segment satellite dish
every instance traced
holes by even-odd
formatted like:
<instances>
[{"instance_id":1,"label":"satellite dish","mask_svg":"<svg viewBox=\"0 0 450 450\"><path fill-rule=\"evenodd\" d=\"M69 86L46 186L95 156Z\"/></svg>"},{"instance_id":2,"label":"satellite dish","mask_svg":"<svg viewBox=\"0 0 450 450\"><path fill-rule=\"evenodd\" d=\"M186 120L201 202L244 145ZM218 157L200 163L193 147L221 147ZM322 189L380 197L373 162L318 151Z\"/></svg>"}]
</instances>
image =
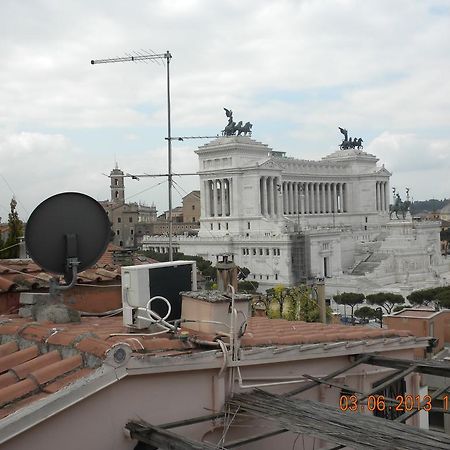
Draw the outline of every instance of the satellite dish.
<instances>
[{"instance_id":1,"label":"satellite dish","mask_svg":"<svg viewBox=\"0 0 450 450\"><path fill-rule=\"evenodd\" d=\"M26 225L25 240L28 253L36 263L48 272L63 275L70 288L75 283L77 272L82 271L95 264L105 251L111 239L111 225L104 209L96 200L84 194L75 192L67 192L55 195L43 201L32 213Z\"/></svg>"}]
</instances>

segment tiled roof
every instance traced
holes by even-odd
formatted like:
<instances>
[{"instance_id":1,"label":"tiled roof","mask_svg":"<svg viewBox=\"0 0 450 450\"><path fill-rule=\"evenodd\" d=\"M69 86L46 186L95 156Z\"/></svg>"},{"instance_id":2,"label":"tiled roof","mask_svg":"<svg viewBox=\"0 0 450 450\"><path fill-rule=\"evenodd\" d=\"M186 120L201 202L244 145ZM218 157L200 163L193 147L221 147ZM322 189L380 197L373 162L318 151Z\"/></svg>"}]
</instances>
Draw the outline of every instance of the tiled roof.
<instances>
[{"instance_id":1,"label":"tiled roof","mask_svg":"<svg viewBox=\"0 0 450 450\"><path fill-rule=\"evenodd\" d=\"M402 330L396 330L378 329L361 326L352 326L328 324L316 323L309 323L298 321L289 321L282 319L270 319L266 317L252 317L248 322L248 326L246 332L241 340L241 346L246 347L269 345L289 345L300 344L321 343L395 337L404 337L413 335L410 331Z\"/></svg>"},{"instance_id":2,"label":"tiled roof","mask_svg":"<svg viewBox=\"0 0 450 450\"><path fill-rule=\"evenodd\" d=\"M0 316L0 420L33 402L49 396L92 374L103 367L105 363L114 365L114 359L118 348L127 354L126 361L134 354L139 358L144 356L157 359L197 353L213 349L207 345L216 337L213 335L205 335L192 331L176 337L168 333L156 336L132 335L116 335L130 332L123 324L122 316L108 317L82 317L81 322L63 324L39 323L13 315ZM390 330L373 329L359 326L325 325L318 323L292 322L262 317L249 318L247 330L241 340L242 349L257 346L287 346L297 344L321 343L411 336L410 332Z\"/></svg>"},{"instance_id":3,"label":"tiled roof","mask_svg":"<svg viewBox=\"0 0 450 450\"><path fill-rule=\"evenodd\" d=\"M44 271L30 259L11 259L9 260L0 260L0 293L4 292L19 291L30 291L41 289L47 289L52 275ZM120 267L116 266L108 266L102 267L94 266L78 274L77 283L96 283L109 282L120 279Z\"/></svg>"},{"instance_id":4,"label":"tiled roof","mask_svg":"<svg viewBox=\"0 0 450 450\"><path fill-rule=\"evenodd\" d=\"M189 353L194 349L194 345L184 340L171 338L167 335L162 337L128 336L110 336L117 333L127 333L127 329L122 324L122 317L83 317L80 323L57 324L32 322L14 315L0 316L0 420L18 409L23 402L27 404L56 392L92 373L110 358L117 345L127 348L130 352L144 353L151 355L163 353L168 357L172 354Z\"/></svg>"},{"instance_id":5,"label":"tiled roof","mask_svg":"<svg viewBox=\"0 0 450 450\"><path fill-rule=\"evenodd\" d=\"M0 261L0 293L4 292L19 291L32 291L42 289L47 289L49 285L49 281L54 275L46 272L30 259L4 259ZM122 249L110 243L106 251L95 265L78 274L77 283L84 284L106 283L121 279L121 267L113 263L113 253ZM136 265L154 263L158 261L139 255L133 255L132 263Z\"/></svg>"}]
</instances>

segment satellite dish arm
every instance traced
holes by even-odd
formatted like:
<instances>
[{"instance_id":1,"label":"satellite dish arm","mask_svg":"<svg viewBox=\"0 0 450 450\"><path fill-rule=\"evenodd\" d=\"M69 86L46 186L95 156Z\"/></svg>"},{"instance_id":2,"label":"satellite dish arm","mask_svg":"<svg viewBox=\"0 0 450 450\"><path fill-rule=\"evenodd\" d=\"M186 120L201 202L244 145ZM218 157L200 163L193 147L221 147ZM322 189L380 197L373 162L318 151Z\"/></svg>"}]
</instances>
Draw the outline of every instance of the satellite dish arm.
<instances>
[{"instance_id":1,"label":"satellite dish arm","mask_svg":"<svg viewBox=\"0 0 450 450\"><path fill-rule=\"evenodd\" d=\"M68 284L64 285L60 285L57 281L50 281L50 293L56 294L56 291L67 290L71 288L75 285L77 279L78 269L80 262L78 258L77 239L77 234L65 234L66 246L66 265L64 277Z\"/></svg>"}]
</instances>

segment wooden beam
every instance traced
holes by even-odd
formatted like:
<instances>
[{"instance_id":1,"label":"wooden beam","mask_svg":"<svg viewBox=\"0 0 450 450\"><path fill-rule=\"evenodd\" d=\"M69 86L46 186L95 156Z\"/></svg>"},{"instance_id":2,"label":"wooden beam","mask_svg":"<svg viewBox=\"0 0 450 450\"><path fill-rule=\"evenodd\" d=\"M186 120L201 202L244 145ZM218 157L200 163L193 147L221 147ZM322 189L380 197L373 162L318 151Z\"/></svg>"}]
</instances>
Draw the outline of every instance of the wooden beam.
<instances>
[{"instance_id":1,"label":"wooden beam","mask_svg":"<svg viewBox=\"0 0 450 450\"><path fill-rule=\"evenodd\" d=\"M178 435L172 432L157 426L143 422L137 422L131 421L126 424L126 427L130 432L132 438L151 446L165 450L217 450L217 446L206 442L198 442L186 437Z\"/></svg>"},{"instance_id":2,"label":"wooden beam","mask_svg":"<svg viewBox=\"0 0 450 450\"><path fill-rule=\"evenodd\" d=\"M366 363L373 357L370 355L364 355L351 364L343 368L337 370L317 380L325 381L329 380L361 364ZM306 383L302 386L286 393L281 395L284 397L290 397L298 394L315 387L321 383L318 381L311 381L310 383Z\"/></svg>"},{"instance_id":3,"label":"wooden beam","mask_svg":"<svg viewBox=\"0 0 450 450\"><path fill-rule=\"evenodd\" d=\"M404 370L398 372L381 384L375 387L363 396L359 398L359 402L378 392L389 386L393 383L403 378L417 369L417 365L410 365L412 366L408 367Z\"/></svg>"},{"instance_id":4,"label":"wooden beam","mask_svg":"<svg viewBox=\"0 0 450 450\"><path fill-rule=\"evenodd\" d=\"M367 365L368 364L384 367L388 367L396 369L403 370L414 365L416 366L416 371L422 373L439 376L450 377L450 365L447 363L442 363L437 361L415 360L407 360L374 355L370 355Z\"/></svg>"},{"instance_id":5,"label":"wooden beam","mask_svg":"<svg viewBox=\"0 0 450 450\"><path fill-rule=\"evenodd\" d=\"M419 412L426 403L429 403L424 401L420 403L420 408L415 409L411 411L405 413L395 419L395 421L397 421L403 423L411 417ZM447 385L447 386L438 390L431 396L431 400L432 400L438 397L442 394L450 389L450 385ZM430 411L435 411L435 409L431 409Z\"/></svg>"},{"instance_id":6,"label":"wooden beam","mask_svg":"<svg viewBox=\"0 0 450 450\"><path fill-rule=\"evenodd\" d=\"M167 429L180 427L194 424L206 421L214 420L225 416L225 412L219 412L219 413L202 416L199 416L194 418L177 421L158 425L160 428Z\"/></svg>"}]
</instances>

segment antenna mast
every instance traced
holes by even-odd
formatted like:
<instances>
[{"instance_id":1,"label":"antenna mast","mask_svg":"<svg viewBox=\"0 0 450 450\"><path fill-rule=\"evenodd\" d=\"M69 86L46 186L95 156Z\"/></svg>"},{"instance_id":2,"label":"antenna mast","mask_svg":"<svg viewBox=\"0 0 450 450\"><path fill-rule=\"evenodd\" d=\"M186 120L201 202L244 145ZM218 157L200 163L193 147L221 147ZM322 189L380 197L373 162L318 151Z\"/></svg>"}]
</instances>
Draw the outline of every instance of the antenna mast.
<instances>
[{"instance_id":1,"label":"antenna mast","mask_svg":"<svg viewBox=\"0 0 450 450\"><path fill-rule=\"evenodd\" d=\"M92 65L97 64L127 62L134 62L150 60L156 61L159 60L166 60L167 92L167 126L168 134L167 138L168 150L168 171L167 175L168 179L168 187L169 227L169 261L173 261L173 248L172 244L173 230L172 203L172 189L173 185L172 162L172 148L171 125L171 115L170 92L170 61L172 57L171 53L167 49L166 53L158 54L153 53L151 54L138 54L125 57L91 60Z\"/></svg>"}]
</instances>

